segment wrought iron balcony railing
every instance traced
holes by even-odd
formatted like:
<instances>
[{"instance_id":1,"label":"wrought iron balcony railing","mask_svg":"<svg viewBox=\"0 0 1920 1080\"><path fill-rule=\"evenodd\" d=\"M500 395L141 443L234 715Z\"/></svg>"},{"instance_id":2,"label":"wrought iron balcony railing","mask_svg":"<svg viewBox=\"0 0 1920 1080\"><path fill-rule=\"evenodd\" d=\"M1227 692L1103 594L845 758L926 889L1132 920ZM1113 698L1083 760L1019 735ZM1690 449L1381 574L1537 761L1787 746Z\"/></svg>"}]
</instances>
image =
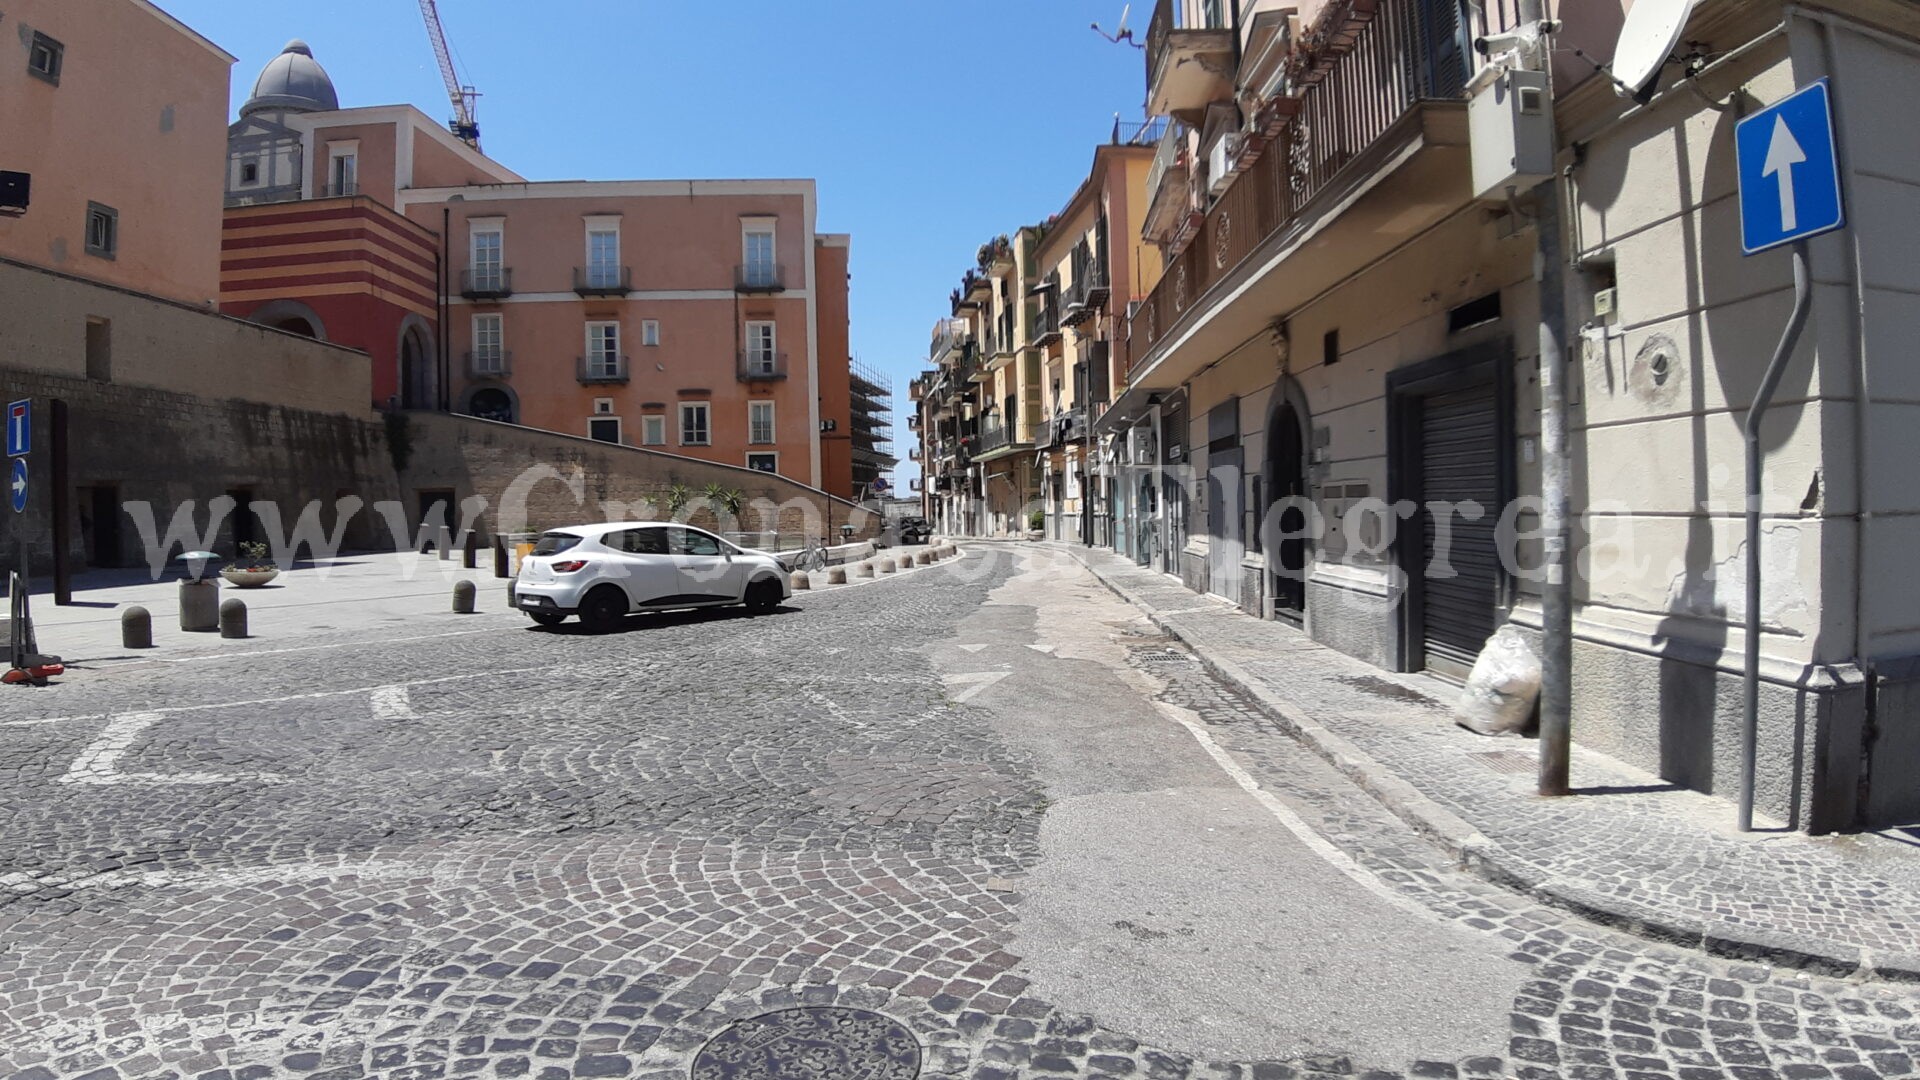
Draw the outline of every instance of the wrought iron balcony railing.
<instances>
[{"instance_id":1,"label":"wrought iron balcony railing","mask_svg":"<svg viewBox=\"0 0 1920 1080\"><path fill-rule=\"evenodd\" d=\"M629 360L625 355L595 354L577 358L578 370L578 381L584 385L623 384L629 381Z\"/></svg>"},{"instance_id":2,"label":"wrought iron balcony railing","mask_svg":"<svg viewBox=\"0 0 1920 1080\"><path fill-rule=\"evenodd\" d=\"M573 291L582 297L595 296L624 296L631 292L631 268L627 266L590 266L574 268L573 281Z\"/></svg>"},{"instance_id":3,"label":"wrought iron balcony railing","mask_svg":"<svg viewBox=\"0 0 1920 1080\"><path fill-rule=\"evenodd\" d=\"M505 379L511 376L512 351L494 348L470 350L465 354L466 368L469 376L473 378L484 378Z\"/></svg>"},{"instance_id":4,"label":"wrought iron balcony railing","mask_svg":"<svg viewBox=\"0 0 1920 1080\"><path fill-rule=\"evenodd\" d=\"M777 264L754 263L735 267L735 291L746 293L766 293L785 291L784 270Z\"/></svg>"},{"instance_id":5,"label":"wrought iron balcony railing","mask_svg":"<svg viewBox=\"0 0 1920 1080\"><path fill-rule=\"evenodd\" d=\"M513 268L503 266L474 268L461 271L461 294L464 298L472 300L505 298L513 294Z\"/></svg>"},{"instance_id":6,"label":"wrought iron balcony railing","mask_svg":"<svg viewBox=\"0 0 1920 1080\"><path fill-rule=\"evenodd\" d=\"M783 352L771 352L759 350L744 350L738 353L737 378L744 382L772 381L785 379L788 375L787 354Z\"/></svg>"}]
</instances>

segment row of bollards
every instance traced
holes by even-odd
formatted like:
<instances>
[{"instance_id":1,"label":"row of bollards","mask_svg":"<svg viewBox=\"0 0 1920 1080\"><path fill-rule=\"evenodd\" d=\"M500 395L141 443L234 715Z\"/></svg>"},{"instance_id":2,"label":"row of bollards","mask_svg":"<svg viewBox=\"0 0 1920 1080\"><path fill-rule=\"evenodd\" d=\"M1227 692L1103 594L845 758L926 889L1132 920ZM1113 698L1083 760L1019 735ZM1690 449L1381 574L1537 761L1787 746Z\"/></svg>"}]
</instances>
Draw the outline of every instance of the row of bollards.
<instances>
[{"instance_id":1,"label":"row of bollards","mask_svg":"<svg viewBox=\"0 0 1920 1080\"><path fill-rule=\"evenodd\" d=\"M180 629L185 632L211 632L217 630L223 639L245 639L249 637L249 615L245 602L236 596L220 601L217 583L203 581L183 581L180 593ZM145 607L134 605L123 610L120 618L123 649L146 649L154 647L151 613ZM457 614L474 614L477 609L477 587L473 581L464 580L454 583L451 610ZM466 551L470 567L477 552L470 542ZM509 604L512 599L509 585Z\"/></svg>"},{"instance_id":2,"label":"row of bollards","mask_svg":"<svg viewBox=\"0 0 1920 1080\"><path fill-rule=\"evenodd\" d=\"M872 578L878 575L890 574L934 563L957 554L957 549L949 544L922 549L916 553L866 560L853 564L836 566L828 568L825 583L831 585L846 584L851 578ZM794 591L812 590L813 578L805 571L795 571L790 576L790 586Z\"/></svg>"}]
</instances>

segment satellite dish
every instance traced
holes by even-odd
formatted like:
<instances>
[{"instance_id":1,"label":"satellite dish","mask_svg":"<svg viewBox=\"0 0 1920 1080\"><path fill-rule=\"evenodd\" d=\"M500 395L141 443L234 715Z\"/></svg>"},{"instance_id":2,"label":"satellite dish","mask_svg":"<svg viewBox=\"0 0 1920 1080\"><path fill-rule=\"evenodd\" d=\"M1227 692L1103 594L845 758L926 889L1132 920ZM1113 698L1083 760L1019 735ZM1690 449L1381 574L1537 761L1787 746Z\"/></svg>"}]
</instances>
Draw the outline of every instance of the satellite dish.
<instances>
[{"instance_id":1,"label":"satellite dish","mask_svg":"<svg viewBox=\"0 0 1920 1080\"><path fill-rule=\"evenodd\" d=\"M1617 92L1642 100L1679 43L1696 0L1637 0L1628 11L1615 50L1612 66Z\"/></svg>"}]
</instances>

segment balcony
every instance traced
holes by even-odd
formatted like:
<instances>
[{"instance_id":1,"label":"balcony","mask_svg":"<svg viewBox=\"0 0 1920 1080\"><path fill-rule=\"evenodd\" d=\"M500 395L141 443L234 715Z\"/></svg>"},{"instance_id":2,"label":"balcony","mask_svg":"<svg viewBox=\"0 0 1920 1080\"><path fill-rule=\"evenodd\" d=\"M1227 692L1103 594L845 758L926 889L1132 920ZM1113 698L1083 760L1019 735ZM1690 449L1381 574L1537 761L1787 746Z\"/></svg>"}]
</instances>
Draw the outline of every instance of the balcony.
<instances>
[{"instance_id":1,"label":"balcony","mask_svg":"<svg viewBox=\"0 0 1920 1080\"><path fill-rule=\"evenodd\" d=\"M1151 243L1165 243L1195 206L1188 147L1188 129L1183 124L1169 124L1161 139L1146 178L1148 201L1141 236Z\"/></svg>"},{"instance_id":2,"label":"balcony","mask_svg":"<svg viewBox=\"0 0 1920 1080\"><path fill-rule=\"evenodd\" d=\"M607 385L624 384L629 381L629 357L603 354L577 357L578 381L583 385Z\"/></svg>"},{"instance_id":3,"label":"balcony","mask_svg":"<svg viewBox=\"0 0 1920 1080\"><path fill-rule=\"evenodd\" d=\"M771 352L760 350L743 350L737 354L737 377L739 381L751 383L783 380L788 377L787 353L781 352Z\"/></svg>"},{"instance_id":4,"label":"balcony","mask_svg":"<svg viewBox=\"0 0 1920 1080\"><path fill-rule=\"evenodd\" d=\"M465 353L466 369L469 377L475 379L506 379L511 376L512 351L495 348L472 350Z\"/></svg>"},{"instance_id":5,"label":"balcony","mask_svg":"<svg viewBox=\"0 0 1920 1080\"><path fill-rule=\"evenodd\" d=\"M1464 98L1464 63L1450 40L1430 47L1425 22L1439 0L1377 0L1365 20L1349 10L1327 30L1316 53L1303 59L1295 96L1277 99L1253 121L1240 170L1203 214L1194 213L1191 239L1169 260L1161 280L1128 319L1129 392L1169 389L1265 326L1275 310L1291 310L1331 284L1356 272L1470 202ZM1175 352L1166 342L1177 334L1183 346Z\"/></svg>"},{"instance_id":6,"label":"balcony","mask_svg":"<svg viewBox=\"0 0 1920 1080\"><path fill-rule=\"evenodd\" d=\"M967 321L963 319L945 319L936 325L931 340L929 354L930 362L936 365L940 365L964 349L969 337L969 330Z\"/></svg>"},{"instance_id":7,"label":"balcony","mask_svg":"<svg viewBox=\"0 0 1920 1080\"><path fill-rule=\"evenodd\" d=\"M573 268L573 291L581 297L627 296L631 291L631 268L627 266L592 266Z\"/></svg>"},{"instance_id":8,"label":"balcony","mask_svg":"<svg viewBox=\"0 0 1920 1080\"><path fill-rule=\"evenodd\" d=\"M316 193L315 198L352 197L360 193L357 181L352 180L330 182L322 186L321 190Z\"/></svg>"},{"instance_id":9,"label":"balcony","mask_svg":"<svg viewBox=\"0 0 1920 1080\"><path fill-rule=\"evenodd\" d=\"M1097 315L1109 299L1111 290L1105 260L1093 258L1090 247L1083 243L1073 252L1073 280L1066 293L1060 318L1061 326L1075 327Z\"/></svg>"},{"instance_id":10,"label":"balcony","mask_svg":"<svg viewBox=\"0 0 1920 1080\"><path fill-rule=\"evenodd\" d=\"M1042 347L1059 342L1062 338L1060 313L1055 298L1055 293L1050 291L1046 296L1046 302L1038 305L1031 313L1029 344L1036 347Z\"/></svg>"},{"instance_id":11,"label":"balcony","mask_svg":"<svg viewBox=\"0 0 1920 1080\"><path fill-rule=\"evenodd\" d=\"M461 295L468 300L505 299L513 294L512 267L485 267L461 271Z\"/></svg>"},{"instance_id":12,"label":"balcony","mask_svg":"<svg viewBox=\"0 0 1920 1080\"><path fill-rule=\"evenodd\" d=\"M1187 5L1186 0L1158 0L1149 24L1146 41L1147 113L1156 116L1172 116L1200 111L1213 101L1227 99L1233 91L1234 43L1230 26L1183 25L1182 14Z\"/></svg>"},{"instance_id":13,"label":"balcony","mask_svg":"<svg viewBox=\"0 0 1920 1080\"><path fill-rule=\"evenodd\" d=\"M784 270L778 265L757 263L735 267L735 291L742 293L777 293L785 291Z\"/></svg>"}]
</instances>

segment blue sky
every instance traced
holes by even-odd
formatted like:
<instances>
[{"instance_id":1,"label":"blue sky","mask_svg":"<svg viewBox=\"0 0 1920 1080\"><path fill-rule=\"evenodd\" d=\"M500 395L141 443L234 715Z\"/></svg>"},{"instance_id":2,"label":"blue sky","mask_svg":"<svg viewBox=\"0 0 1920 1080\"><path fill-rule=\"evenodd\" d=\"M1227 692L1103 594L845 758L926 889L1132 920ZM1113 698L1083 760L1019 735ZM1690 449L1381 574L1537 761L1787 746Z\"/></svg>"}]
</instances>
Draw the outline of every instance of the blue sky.
<instances>
[{"instance_id":1,"label":"blue sky","mask_svg":"<svg viewBox=\"0 0 1920 1080\"><path fill-rule=\"evenodd\" d=\"M852 343L855 356L892 377L896 392L896 451L905 459L905 381L922 366L933 321L946 314L946 296L983 240L1061 209L1090 164L1093 144L1108 138L1115 114L1138 121L1144 94L1141 52L1104 41L1088 28L1095 21L1112 30L1123 0L974 0L969 3L859 0L699 2L695 0L440 0L439 8L463 78L483 92L478 109L486 152L530 178L814 177L820 184L819 228L852 234ZM167 10L235 55L232 107L244 101L258 72L292 37L304 38L334 79L344 107L409 102L440 118L450 111L415 0L159 0ZM1150 5L1142 2L1128 20L1142 39ZM896 474L900 487L916 471L905 461Z\"/></svg>"}]
</instances>

